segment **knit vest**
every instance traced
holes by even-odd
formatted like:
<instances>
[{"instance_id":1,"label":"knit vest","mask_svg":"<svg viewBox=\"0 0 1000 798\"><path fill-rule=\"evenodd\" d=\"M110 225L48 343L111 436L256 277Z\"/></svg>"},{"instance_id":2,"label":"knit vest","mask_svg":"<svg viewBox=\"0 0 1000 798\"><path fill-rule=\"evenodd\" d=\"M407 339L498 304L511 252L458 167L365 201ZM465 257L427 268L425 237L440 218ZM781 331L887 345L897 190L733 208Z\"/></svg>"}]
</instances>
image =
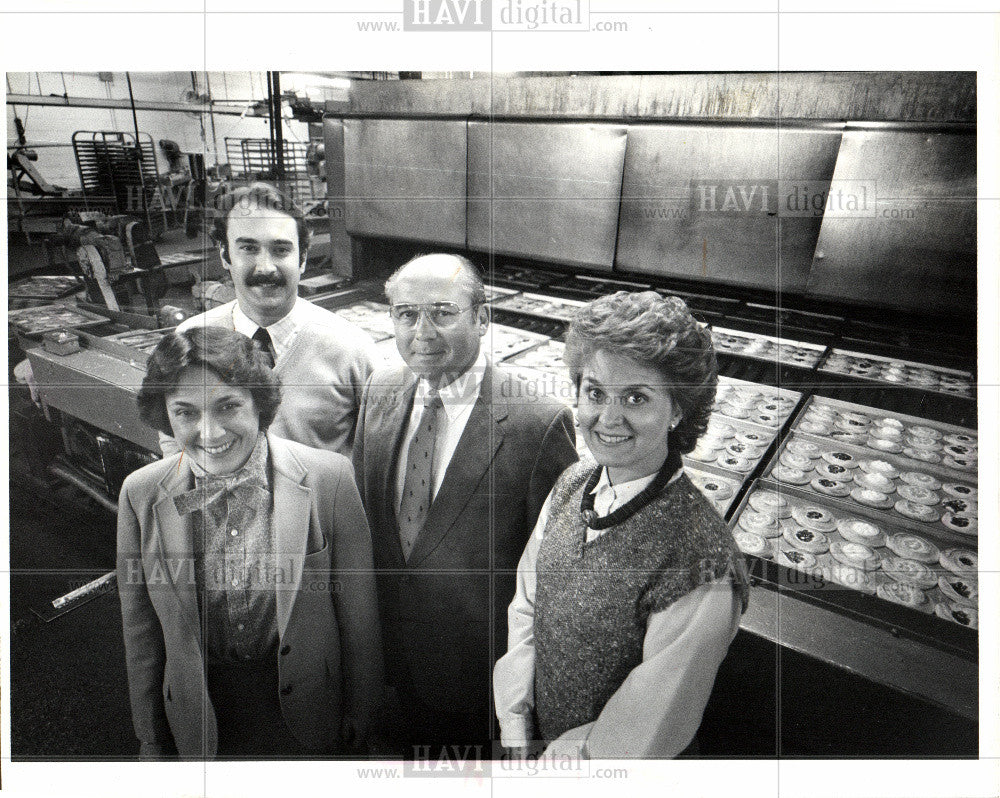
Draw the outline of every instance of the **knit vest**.
<instances>
[{"instance_id":1,"label":"knit vest","mask_svg":"<svg viewBox=\"0 0 1000 798\"><path fill-rule=\"evenodd\" d=\"M748 587L744 561L723 521L684 474L669 484L653 502L588 544L585 527L579 508L584 486L595 465L591 462L576 464L563 473L553 490L551 512L538 555L534 631L536 649L535 678L535 708L541 737L550 741L572 728L593 721L633 669L642 662L643 644L648 618L701 585L730 574L746 609Z\"/></svg>"}]
</instances>

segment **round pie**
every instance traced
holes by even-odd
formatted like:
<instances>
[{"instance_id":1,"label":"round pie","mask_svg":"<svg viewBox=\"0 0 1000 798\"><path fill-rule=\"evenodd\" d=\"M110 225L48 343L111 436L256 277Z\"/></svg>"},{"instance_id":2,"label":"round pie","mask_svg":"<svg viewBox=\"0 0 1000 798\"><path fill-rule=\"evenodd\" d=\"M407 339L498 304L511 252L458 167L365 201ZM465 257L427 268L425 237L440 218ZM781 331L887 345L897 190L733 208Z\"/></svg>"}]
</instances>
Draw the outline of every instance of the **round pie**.
<instances>
[{"instance_id":1,"label":"round pie","mask_svg":"<svg viewBox=\"0 0 1000 798\"><path fill-rule=\"evenodd\" d=\"M899 428L890 426L876 426L870 427L869 435L876 438L899 441L902 439L903 433Z\"/></svg>"},{"instance_id":2,"label":"round pie","mask_svg":"<svg viewBox=\"0 0 1000 798\"><path fill-rule=\"evenodd\" d=\"M924 504L920 504L906 499L900 499L894 503L894 509L902 515L908 518L926 523L931 523L939 520L940 514L934 509Z\"/></svg>"},{"instance_id":3,"label":"round pie","mask_svg":"<svg viewBox=\"0 0 1000 798\"><path fill-rule=\"evenodd\" d=\"M771 470L771 474L774 478L782 482L795 485L800 485L805 484L810 481L810 477L806 475L806 473L799 469L790 468L780 464Z\"/></svg>"},{"instance_id":4,"label":"round pie","mask_svg":"<svg viewBox=\"0 0 1000 798\"><path fill-rule=\"evenodd\" d=\"M859 462L859 468L868 473L878 473L890 479L894 479L900 476L900 473L893 464L887 461L875 459L876 460L863 460Z\"/></svg>"},{"instance_id":5,"label":"round pie","mask_svg":"<svg viewBox=\"0 0 1000 798\"><path fill-rule=\"evenodd\" d=\"M822 458L828 463L842 466L848 468L856 468L858 464L856 458L852 455L846 452L840 451L832 451L822 453Z\"/></svg>"},{"instance_id":6,"label":"round pie","mask_svg":"<svg viewBox=\"0 0 1000 798\"><path fill-rule=\"evenodd\" d=\"M940 442L932 438L921 437L910 434L906 436L905 441L907 445L915 449L921 450L934 451L939 451L942 447Z\"/></svg>"},{"instance_id":7,"label":"round pie","mask_svg":"<svg viewBox=\"0 0 1000 798\"><path fill-rule=\"evenodd\" d=\"M718 457L716 462L724 468L742 473L751 471L754 464L748 459L741 457L737 457L725 452Z\"/></svg>"},{"instance_id":8,"label":"round pie","mask_svg":"<svg viewBox=\"0 0 1000 798\"><path fill-rule=\"evenodd\" d=\"M757 412L750 415L749 421L768 427L775 427L779 426L781 421L780 417L772 413L761 412Z\"/></svg>"},{"instance_id":9,"label":"round pie","mask_svg":"<svg viewBox=\"0 0 1000 798\"><path fill-rule=\"evenodd\" d=\"M734 490L729 485L717 480L712 479L708 479L700 482L699 489L713 500L718 501L723 501L732 497Z\"/></svg>"},{"instance_id":10,"label":"round pie","mask_svg":"<svg viewBox=\"0 0 1000 798\"><path fill-rule=\"evenodd\" d=\"M813 468L813 463L810 457L806 455L793 452L787 450L782 452L779 458L780 463L790 468L807 471Z\"/></svg>"},{"instance_id":11,"label":"round pie","mask_svg":"<svg viewBox=\"0 0 1000 798\"><path fill-rule=\"evenodd\" d=\"M937 585L938 577L925 563L902 557L886 557L881 564L882 570L895 581L913 584L923 589L929 589Z\"/></svg>"},{"instance_id":12,"label":"round pie","mask_svg":"<svg viewBox=\"0 0 1000 798\"><path fill-rule=\"evenodd\" d=\"M863 570L849 566L841 562L835 562L826 570L830 579L846 587L871 594L876 593L876 585L870 574Z\"/></svg>"},{"instance_id":13,"label":"round pie","mask_svg":"<svg viewBox=\"0 0 1000 798\"><path fill-rule=\"evenodd\" d=\"M892 493L895 489L893 480L877 472L865 472L858 469L854 474L853 479L854 483L862 487L885 494Z\"/></svg>"},{"instance_id":14,"label":"round pie","mask_svg":"<svg viewBox=\"0 0 1000 798\"><path fill-rule=\"evenodd\" d=\"M952 621L974 629L978 628L978 614L977 610L966 606L949 602L938 602L935 606L935 614L943 619Z\"/></svg>"},{"instance_id":15,"label":"round pie","mask_svg":"<svg viewBox=\"0 0 1000 798\"><path fill-rule=\"evenodd\" d=\"M939 558L939 551L936 546L915 535L907 533L896 533L889 536L886 544L890 550L901 557L911 559L930 564L937 562Z\"/></svg>"},{"instance_id":16,"label":"round pie","mask_svg":"<svg viewBox=\"0 0 1000 798\"><path fill-rule=\"evenodd\" d=\"M977 457L978 453L977 447L965 444L947 444L943 450L944 454L957 458L968 458Z\"/></svg>"},{"instance_id":17,"label":"round pie","mask_svg":"<svg viewBox=\"0 0 1000 798\"><path fill-rule=\"evenodd\" d=\"M944 456L942 463L947 467L963 471L972 471L977 469L978 460L967 457L962 457Z\"/></svg>"},{"instance_id":18,"label":"round pie","mask_svg":"<svg viewBox=\"0 0 1000 798\"><path fill-rule=\"evenodd\" d=\"M972 500L976 500L978 495L977 489L963 483L943 483L942 488L947 495L959 498L963 498Z\"/></svg>"},{"instance_id":19,"label":"round pie","mask_svg":"<svg viewBox=\"0 0 1000 798\"><path fill-rule=\"evenodd\" d=\"M893 581L881 584L877 588L876 593L880 598L913 608L918 608L927 602L927 597L924 591L912 584Z\"/></svg>"},{"instance_id":20,"label":"round pie","mask_svg":"<svg viewBox=\"0 0 1000 798\"><path fill-rule=\"evenodd\" d=\"M719 406L719 412L729 417L737 419L745 419L749 417L750 412L747 408L727 402L725 402Z\"/></svg>"},{"instance_id":21,"label":"round pie","mask_svg":"<svg viewBox=\"0 0 1000 798\"><path fill-rule=\"evenodd\" d=\"M932 506L938 504L939 498L936 492L925 487L905 484L899 486L898 490L898 494L905 499L911 502L928 506Z\"/></svg>"},{"instance_id":22,"label":"round pie","mask_svg":"<svg viewBox=\"0 0 1000 798\"><path fill-rule=\"evenodd\" d=\"M787 549L779 548L775 559L778 563L788 567L804 570L814 568L817 563L816 557L810 553L797 549Z\"/></svg>"},{"instance_id":23,"label":"round pie","mask_svg":"<svg viewBox=\"0 0 1000 798\"><path fill-rule=\"evenodd\" d=\"M788 501L785 497L774 491L764 490L758 490L749 497L748 502L753 509L760 512L769 513L779 518L790 517L790 510Z\"/></svg>"},{"instance_id":24,"label":"round pie","mask_svg":"<svg viewBox=\"0 0 1000 798\"><path fill-rule=\"evenodd\" d=\"M941 575L938 581L938 586L942 593L947 598L954 602L965 606L976 607L978 599L978 586L976 580L963 576L951 574Z\"/></svg>"},{"instance_id":25,"label":"round pie","mask_svg":"<svg viewBox=\"0 0 1000 798\"><path fill-rule=\"evenodd\" d=\"M871 548L863 544L841 541L832 541L830 545L830 552L835 559L847 566L866 571L874 570L878 567L880 558Z\"/></svg>"},{"instance_id":26,"label":"round pie","mask_svg":"<svg viewBox=\"0 0 1000 798\"><path fill-rule=\"evenodd\" d=\"M934 439L936 440L942 438L942 433L933 427L917 425L910 428L909 432L915 436Z\"/></svg>"},{"instance_id":27,"label":"round pie","mask_svg":"<svg viewBox=\"0 0 1000 798\"><path fill-rule=\"evenodd\" d=\"M976 575L978 571L978 556L976 552L967 549L951 548L940 553L940 561L943 566L956 575Z\"/></svg>"},{"instance_id":28,"label":"round pie","mask_svg":"<svg viewBox=\"0 0 1000 798\"><path fill-rule=\"evenodd\" d=\"M932 476L923 472L903 472L900 476L901 481L909 485L921 487L934 491L940 490L942 486L941 482Z\"/></svg>"},{"instance_id":29,"label":"round pie","mask_svg":"<svg viewBox=\"0 0 1000 798\"><path fill-rule=\"evenodd\" d=\"M874 422L881 427L894 428L901 431L905 426L898 419L891 417L884 417Z\"/></svg>"},{"instance_id":30,"label":"round pie","mask_svg":"<svg viewBox=\"0 0 1000 798\"><path fill-rule=\"evenodd\" d=\"M899 442L888 439L869 436L865 443L866 446L877 451L893 453L902 453L903 447Z\"/></svg>"},{"instance_id":31,"label":"round pie","mask_svg":"<svg viewBox=\"0 0 1000 798\"><path fill-rule=\"evenodd\" d=\"M859 486L852 489L850 495L852 499L862 504L880 509L887 509L893 505L893 500L883 493L869 488L864 488Z\"/></svg>"},{"instance_id":32,"label":"round pie","mask_svg":"<svg viewBox=\"0 0 1000 798\"><path fill-rule=\"evenodd\" d=\"M781 532L779 528L777 519L771 514L751 510L742 513L739 520L739 525L746 531L766 537L777 537Z\"/></svg>"},{"instance_id":33,"label":"round pie","mask_svg":"<svg viewBox=\"0 0 1000 798\"><path fill-rule=\"evenodd\" d=\"M967 514L973 516L978 515L978 506L977 502L961 498L949 497L942 503L942 507L947 511L958 514Z\"/></svg>"},{"instance_id":34,"label":"round pie","mask_svg":"<svg viewBox=\"0 0 1000 798\"><path fill-rule=\"evenodd\" d=\"M977 437L959 433L955 434L949 434L944 436L944 442L951 444L959 444L976 446L978 445L978 441Z\"/></svg>"},{"instance_id":35,"label":"round pie","mask_svg":"<svg viewBox=\"0 0 1000 798\"><path fill-rule=\"evenodd\" d=\"M771 550L766 540L761 535L741 530L737 530L734 534L734 538L740 550L746 554L758 557L766 557L770 558L772 555Z\"/></svg>"},{"instance_id":36,"label":"round pie","mask_svg":"<svg viewBox=\"0 0 1000 798\"><path fill-rule=\"evenodd\" d=\"M840 419L853 427L866 427L872 424L872 419L868 416L860 413L844 411L840 413Z\"/></svg>"},{"instance_id":37,"label":"round pie","mask_svg":"<svg viewBox=\"0 0 1000 798\"><path fill-rule=\"evenodd\" d=\"M837 481L848 482L852 480L852 471L845 466L824 462L820 462L816 467L816 472L819 476Z\"/></svg>"},{"instance_id":38,"label":"round pie","mask_svg":"<svg viewBox=\"0 0 1000 798\"><path fill-rule=\"evenodd\" d=\"M831 514L821 507L813 505L805 505L792 508L792 518L799 524L813 530L821 532L832 532L836 527L836 521Z\"/></svg>"},{"instance_id":39,"label":"round pie","mask_svg":"<svg viewBox=\"0 0 1000 798\"><path fill-rule=\"evenodd\" d=\"M793 526L785 526L781 533L784 540L797 549L814 554L822 553L828 550L830 546L829 538L821 532L803 527Z\"/></svg>"},{"instance_id":40,"label":"round pie","mask_svg":"<svg viewBox=\"0 0 1000 798\"><path fill-rule=\"evenodd\" d=\"M735 435L736 440L745 445L758 447L767 444L767 438L760 433L749 431L737 431Z\"/></svg>"},{"instance_id":41,"label":"round pie","mask_svg":"<svg viewBox=\"0 0 1000 798\"><path fill-rule=\"evenodd\" d=\"M763 450L757 447L735 440L726 446L726 451L733 456L748 459L757 460L763 454Z\"/></svg>"},{"instance_id":42,"label":"round pie","mask_svg":"<svg viewBox=\"0 0 1000 798\"><path fill-rule=\"evenodd\" d=\"M811 421L804 421L798 425L798 430L805 433L816 435L827 435L831 430L831 425L826 423L822 423Z\"/></svg>"},{"instance_id":43,"label":"round pie","mask_svg":"<svg viewBox=\"0 0 1000 798\"><path fill-rule=\"evenodd\" d=\"M850 492L850 488L847 483L834 480L824 477L815 477L810 483L814 490L823 494L841 498L849 496Z\"/></svg>"},{"instance_id":44,"label":"round pie","mask_svg":"<svg viewBox=\"0 0 1000 798\"><path fill-rule=\"evenodd\" d=\"M903 452L905 456L915 460L932 464L938 464L941 460L940 456L931 451L908 447L904 447Z\"/></svg>"},{"instance_id":45,"label":"round pie","mask_svg":"<svg viewBox=\"0 0 1000 798\"><path fill-rule=\"evenodd\" d=\"M820 457L821 447L816 443L800 438L794 438L786 444L785 451L807 456L812 459Z\"/></svg>"},{"instance_id":46,"label":"round pie","mask_svg":"<svg viewBox=\"0 0 1000 798\"><path fill-rule=\"evenodd\" d=\"M950 529L961 534L970 535L978 535L978 525L976 517L966 513L956 513L948 511L940 519L943 524Z\"/></svg>"},{"instance_id":47,"label":"round pie","mask_svg":"<svg viewBox=\"0 0 1000 798\"><path fill-rule=\"evenodd\" d=\"M718 449L704 445L703 439L689 452L684 456L698 461L707 462L712 462L716 460L718 456Z\"/></svg>"},{"instance_id":48,"label":"round pie","mask_svg":"<svg viewBox=\"0 0 1000 798\"><path fill-rule=\"evenodd\" d=\"M843 519L837 523L837 531L848 541L865 545L873 548L885 545L886 539L885 535L879 527L869 522L857 519Z\"/></svg>"}]
</instances>

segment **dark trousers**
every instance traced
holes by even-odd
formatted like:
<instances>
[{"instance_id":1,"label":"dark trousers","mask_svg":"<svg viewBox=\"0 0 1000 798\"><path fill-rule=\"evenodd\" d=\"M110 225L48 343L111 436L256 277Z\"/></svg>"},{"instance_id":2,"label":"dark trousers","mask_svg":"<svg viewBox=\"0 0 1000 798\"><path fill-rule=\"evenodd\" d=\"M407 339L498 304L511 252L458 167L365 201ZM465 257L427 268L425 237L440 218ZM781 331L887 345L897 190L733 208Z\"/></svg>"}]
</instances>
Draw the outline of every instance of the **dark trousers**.
<instances>
[{"instance_id":1,"label":"dark trousers","mask_svg":"<svg viewBox=\"0 0 1000 798\"><path fill-rule=\"evenodd\" d=\"M218 758L278 758L302 756L308 754L285 724L280 708L278 667L276 655L270 655L261 660L245 664L233 664L210 661L207 670L208 691L218 724Z\"/></svg>"},{"instance_id":2,"label":"dark trousers","mask_svg":"<svg viewBox=\"0 0 1000 798\"><path fill-rule=\"evenodd\" d=\"M389 695L379 725L379 733L385 752L410 760L430 759L436 761L446 754L449 758L464 757L491 759L493 744L493 721L486 712L464 712L443 711L428 705L413 691L405 685L397 685L388 691Z\"/></svg>"}]
</instances>

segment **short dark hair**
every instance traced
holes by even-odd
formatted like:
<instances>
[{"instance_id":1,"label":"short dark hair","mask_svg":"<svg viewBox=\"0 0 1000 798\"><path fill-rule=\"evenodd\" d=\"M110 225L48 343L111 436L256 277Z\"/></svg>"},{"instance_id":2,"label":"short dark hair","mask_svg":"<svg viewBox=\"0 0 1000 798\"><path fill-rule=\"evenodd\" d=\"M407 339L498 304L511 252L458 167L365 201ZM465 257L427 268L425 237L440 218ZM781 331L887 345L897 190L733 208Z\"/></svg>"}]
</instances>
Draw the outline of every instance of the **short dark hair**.
<instances>
[{"instance_id":1,"label":"short dark hair","mask_svg":"<svg viewBox=\"0 0 1000 798\"><path fill-rule=\"evenodd\" d=\"M663 297L653 291L630 293L621 291L595 300L578 310L571 322L567 336L565 358L574 384L579 388L584 362L600 349L658 371L670 385L671 398L682 410L682 419L668 437L668 446L682 454L690 452L706 429L714 402L718 379L717 361L710 330L693 318L684 300L674 296Z\"/></svg>"},{"instance_id":2,"label":"short dark hair","mask_svg":"<svg viewBox=\"0 0 1000 798\"><path fill-rule=\"evenodd\" d=\"M299 258L303 263L307 256L311 233L302 209L272 185L262 182L256 182L248 186L239 188L220 197L216 202L211 237L222 249L222 256L228 263L230 259L228 248L228 227L229 215L234 208L248 209L253 208L258 209L263 208L286 214L295 220L298 236Z\"/></svg>"},{"instance_id":3,"label":"short dark hair","mask_svg":"<svg viewBox=\"0 0 1000 798\"><path fill-rule=\"evenodd\" d=\"M166 407L166 395L176 389L182 371L189 366L209 368L225 383L250 390L257 413L261 431L265 431L273 421L281 400L279 381L248 337L223 327L205 325L192 327L182 332L172 331L161 339L147 360L147 372L137 397L140 418L148 425L168 435L173 435Z\"/></svg>"},{"instance_id":4,"label":"short dark hair","mask_svg":"<svg viewBox=\"0 0 1000 798\"><path fill-rule=\"evenodd\" d=\"M476 265L468 258L462 255L450 253L419 253L395 270L385 282L384 290L387 298L394 284L405 269L417 260L433 255L454 258L459 264L471 297L473 308L486 304L486 294L483 280Z\"/></svg>"}]
</instances>

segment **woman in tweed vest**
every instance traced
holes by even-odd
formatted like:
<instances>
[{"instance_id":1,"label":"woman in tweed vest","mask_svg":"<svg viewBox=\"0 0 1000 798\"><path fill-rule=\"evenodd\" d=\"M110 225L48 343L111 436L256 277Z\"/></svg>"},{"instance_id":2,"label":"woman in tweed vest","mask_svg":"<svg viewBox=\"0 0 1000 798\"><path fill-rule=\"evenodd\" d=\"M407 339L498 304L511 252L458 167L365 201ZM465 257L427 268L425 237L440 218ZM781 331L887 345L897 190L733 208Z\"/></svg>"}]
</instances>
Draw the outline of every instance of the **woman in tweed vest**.
<instances>
[{"instance_id":1,"label":"woman in tweed vest","mask_svg":"<svg viewBox=\"0 0 1000 798\"><path fill-rule=\"evenodd\" d=\"M586 459L564 472L550 493L518 568L517 592L509 610L509 647L495 668L495 695L503 745L523 757L533 745L544 744L546 757L643 758L675 757L691 745L719 667L736 632L748 596L745 565L724 522L683 473L681 455L691 450L707 425L717 386L717 365L710 332L695 320L682 300L650 292L605 296L580 309L570 326L565 357L579 393L578 423L595 461Z\"/></svg>"}]
</instances>

